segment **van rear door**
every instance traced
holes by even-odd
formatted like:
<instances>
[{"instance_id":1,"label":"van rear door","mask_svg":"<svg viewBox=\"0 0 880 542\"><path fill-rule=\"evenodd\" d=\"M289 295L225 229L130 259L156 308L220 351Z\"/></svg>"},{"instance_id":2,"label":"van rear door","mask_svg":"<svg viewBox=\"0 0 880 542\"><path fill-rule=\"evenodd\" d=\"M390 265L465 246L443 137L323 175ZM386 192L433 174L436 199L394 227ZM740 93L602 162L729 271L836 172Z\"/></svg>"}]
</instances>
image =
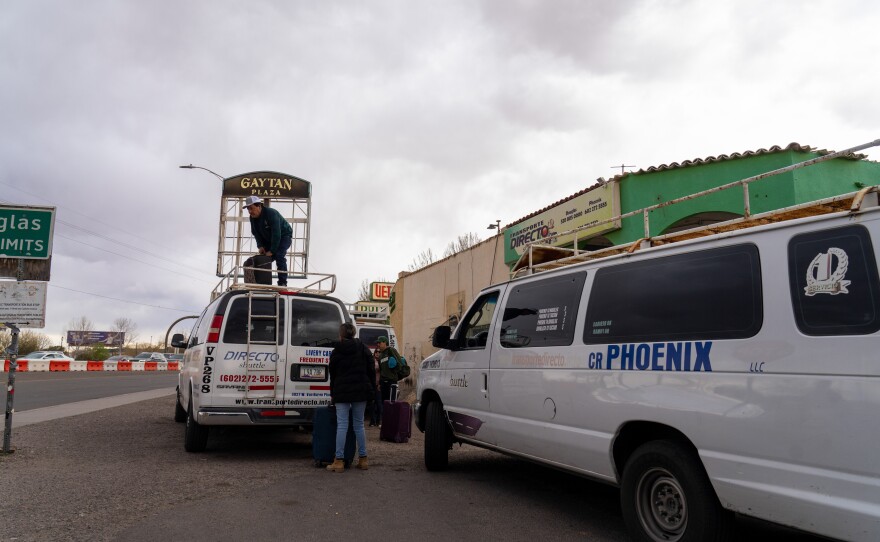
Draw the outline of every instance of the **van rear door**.
<instances>
[{"instance_id":1,"label":"van rear door","mask_svg":"<svg viewBox=\"0 0 880 542\"><path fill-rule=\"evenodd\" d=\"M279 342L283 342L283 334L285 302L275 292L246 292L231 299L225 313L222 337L218 344L215 383L212 405L217 406L238 406L245 404L272 406L283 394L286 367L281 358Z\"/></svg>"},{"instance_id":2,"label":"van rear door","mask_svg":"<svg viewBox=\"0 0 880 542\"><path fill-rule=\"evenodd\" d=\"M330 403L328 363L334 342L338 340L340 326L346 319L342 305L332 298L320 298L290 297L289 301L290 307L290 323L286 326L287 332L284 349L288 367L288 373L284 385L285 406L312 408Z\"/></svg>"}]
</instances>

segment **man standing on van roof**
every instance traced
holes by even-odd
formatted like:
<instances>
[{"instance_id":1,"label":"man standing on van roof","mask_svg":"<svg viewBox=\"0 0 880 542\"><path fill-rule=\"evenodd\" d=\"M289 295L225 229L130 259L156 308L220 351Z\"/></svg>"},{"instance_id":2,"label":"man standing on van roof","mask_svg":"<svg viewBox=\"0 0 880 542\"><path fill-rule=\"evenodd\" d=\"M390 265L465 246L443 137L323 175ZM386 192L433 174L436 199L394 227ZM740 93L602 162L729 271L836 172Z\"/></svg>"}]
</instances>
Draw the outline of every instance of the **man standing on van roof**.
<instances>
[{"instance_id":1,"label":"man standing on van roof","mask_svg":"<svg viewBox=\"0 0 880 542\"><path fill-rule=\"evenodd\" d=\"M397 366L401 358L400 354L392 347L388 347L388 338L384 336L377 337L377 347L379 363L379 381L382 400L391 400L391 388L399 379Z\"/></svg>"},{"instance_id":2,"label":"man standing on van roof","mask_svg":"<svg viewBox=\"0 0 880 542\"><path fill-rule=\"evenodd\" d=\"M286 253L292 244L292 229L289 223L274 209L264 206L261 198L257 196L248 196L245 201L245 206L250 216L251 229L258 246L259 253L267 255L275 261L278 272L278 286L287 286L287 266Z\"/></svg>"}]
</instances>

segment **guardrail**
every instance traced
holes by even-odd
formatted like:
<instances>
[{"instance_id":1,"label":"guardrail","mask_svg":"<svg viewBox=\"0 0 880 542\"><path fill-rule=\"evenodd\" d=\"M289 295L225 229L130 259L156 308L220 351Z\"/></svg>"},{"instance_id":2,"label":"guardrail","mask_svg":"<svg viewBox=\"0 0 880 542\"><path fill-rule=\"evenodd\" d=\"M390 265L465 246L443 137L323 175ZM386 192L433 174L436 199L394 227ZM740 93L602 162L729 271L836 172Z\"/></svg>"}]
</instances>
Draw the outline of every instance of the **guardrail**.
<instances>
[{"instance_id":1,"label":"guardrail","mask_svg":"<svg viewBox=\"0 0 880 542\"><path fill-rule=\"evenodd\" d=\"M118 362L77 360L73 361L49 360L30 360L18 359L16 372L42 372L105 371L148 371L152 372L179 371L182 365L178 362ZM3 363L3 372L9 372L10 360L6 359Z\"/></svg>"}]
</instances>

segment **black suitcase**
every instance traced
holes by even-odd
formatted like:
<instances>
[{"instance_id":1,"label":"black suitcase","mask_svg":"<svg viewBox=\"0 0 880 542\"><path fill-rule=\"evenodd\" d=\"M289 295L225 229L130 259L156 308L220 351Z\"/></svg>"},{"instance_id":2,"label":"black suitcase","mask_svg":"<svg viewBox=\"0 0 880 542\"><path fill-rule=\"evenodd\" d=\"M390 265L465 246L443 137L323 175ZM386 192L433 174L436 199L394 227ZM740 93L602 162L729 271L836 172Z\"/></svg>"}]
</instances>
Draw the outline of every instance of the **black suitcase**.
<instances>
[{"instance_id":1,"label":"black suitcase","mask_svg":"<svg viewBox=\"0 0 880 542\"><path fill-rule=\"evenodd\" d=\"M337 425L335 408L325 407L319 407L314 410L312 442L314 465L320 467L328 465L334 461L336 445L336 431ZM356 439L353 429L352 418L349 414L349 425L344 450L344 462L346 467L351 466L356 450Z\"/></svg>"},{"instance_id":2,"label":"black suitcase","mask_svg":"<svg viewBox=\"0 0 880 542\"><path fill-rule=\"evenodd\" d=\"M272 258L265 255L255 255L245 260L243 266L245 267L244 272L244 282L257 284L268 285L272 285ZM246 269L249 267L253 267L267 270L264 271L260 270Z\"/></svg>"},{"instance_id":3,"label":"black suitcase","mask_svg":"<svg viewBox=\"0 0 880 542\"><path fill-rule=\"evenodd\" d=\"M391 386L391 400L385 400L383 403L382 419L380 431L380 440L389 441L399 443L406 443L411 436L412 416L411 404L405 402L397 401L398 386L396 384Z\"/></svg>"}]
</instances>

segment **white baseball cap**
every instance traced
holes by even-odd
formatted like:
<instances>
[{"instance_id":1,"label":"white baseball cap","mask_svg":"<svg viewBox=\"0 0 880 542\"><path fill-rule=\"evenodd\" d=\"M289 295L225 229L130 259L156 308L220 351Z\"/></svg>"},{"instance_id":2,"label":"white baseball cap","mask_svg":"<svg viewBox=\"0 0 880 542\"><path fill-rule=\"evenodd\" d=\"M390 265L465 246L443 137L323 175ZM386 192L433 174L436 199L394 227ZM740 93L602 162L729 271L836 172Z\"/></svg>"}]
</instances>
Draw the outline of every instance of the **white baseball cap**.
<instances>
[{"instance_id":1,"label":"white baseball cap","mask_svg":"<svg viewBox=\"0 0 880 542\"><path fill-rule=\"evenodd\" d=\"M255 204L262 203L262 199L260 197L256 196L248 196L245 201L245 207L247 207Z\"/></svg>"}]
</instances>

